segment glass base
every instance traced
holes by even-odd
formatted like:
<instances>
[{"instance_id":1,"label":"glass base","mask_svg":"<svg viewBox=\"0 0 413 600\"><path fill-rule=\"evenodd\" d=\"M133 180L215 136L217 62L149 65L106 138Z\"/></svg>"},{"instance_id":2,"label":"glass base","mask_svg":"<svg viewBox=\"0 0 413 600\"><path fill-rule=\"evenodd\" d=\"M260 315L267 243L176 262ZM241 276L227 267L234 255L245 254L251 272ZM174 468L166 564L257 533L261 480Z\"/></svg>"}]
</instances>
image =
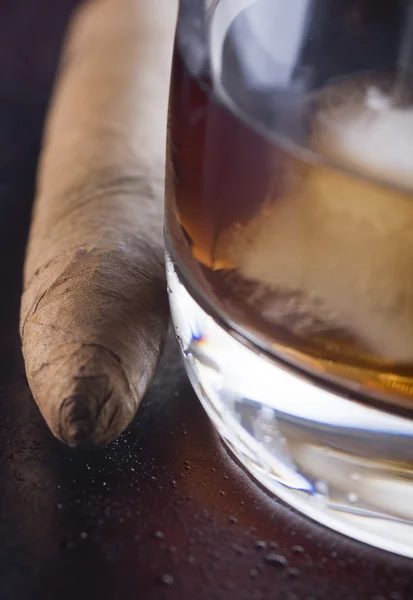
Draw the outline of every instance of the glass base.
<instances>
[{"instance_id":1,"label":"glass base","mask_svg":"<svg viewBox=\"0 0 413 600\"><path fill-rule=\"evenodd\" d=\"M317 386L261 353L259 349L212 318L194 299L181 273L167 252L167 273L171 310L176 334L189 378L206 411L222 437L249 472L267 489L293 507L320 523L353 538L386 550L413 558L413 421L363 404Z\"/></svg>"}]
</instances>

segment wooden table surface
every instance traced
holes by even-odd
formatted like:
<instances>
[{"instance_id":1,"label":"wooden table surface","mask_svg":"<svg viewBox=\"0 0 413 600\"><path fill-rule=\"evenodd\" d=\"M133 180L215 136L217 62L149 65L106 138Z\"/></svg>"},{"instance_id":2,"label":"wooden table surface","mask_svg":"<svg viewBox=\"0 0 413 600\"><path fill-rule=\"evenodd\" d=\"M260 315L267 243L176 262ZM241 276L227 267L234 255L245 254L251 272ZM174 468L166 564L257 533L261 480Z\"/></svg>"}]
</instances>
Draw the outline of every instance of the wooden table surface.
<instances>
[{"instance_id":1,"label":"wooden table surface","mask_svg":"<svg viewBox=\"0 0 413 600\"><path fill-rule=\"evenodd\" d=\"M170 344L156 382L129 431L103 452L89 454L72 451L53 439L46 428L31 397L24 374L18 336L18 316L22 265L42 123L64 28L76 0L3 0L0 5L0 496L0 600L39 599L204 599L338 600L339 599L413 599L412 562L350 541L306 520L261 491L233 461L219 441L191 389L179 363L174 343ZM287 559L290 567L272 566L264 561L272 546Z\"/></svg>"}]
</instances>

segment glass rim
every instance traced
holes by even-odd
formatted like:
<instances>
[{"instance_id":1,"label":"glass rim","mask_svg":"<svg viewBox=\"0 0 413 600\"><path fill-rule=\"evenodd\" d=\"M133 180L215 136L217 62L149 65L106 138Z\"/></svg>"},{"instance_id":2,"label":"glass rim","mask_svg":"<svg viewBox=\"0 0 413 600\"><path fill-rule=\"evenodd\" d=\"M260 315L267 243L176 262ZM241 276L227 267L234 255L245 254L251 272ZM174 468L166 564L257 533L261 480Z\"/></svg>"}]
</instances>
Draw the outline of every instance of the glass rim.
<instances>
[{"instance_id":1,"label":"glass rim","mask_svg":"<svg viewBox=\"0 0 413 600\"><path fill-rule=\"evenodd\" d=\"M349 176L367 184L378 184L387 189L399 192L405 196L405 201L413 201L413 188L407 184L390 179L376 171L372 173L367 170L362 173L350 165L342 164L337 160L298 143L287 135L267 128L258 121L247 114L238 103L233 100L220 81L214 74L221 73L222 53L210 50L217 44L217 48L222 48L224 37L230 25L241 12L260 0L198 0L200 8L196 8L191 0L180 0L176 36L176 46L187 69L198 83L201 89L205 91L226 111L233 109L233 113L236 118L272 145L276 145L284 152L295 156L313 167L323 167L344 176ZM185 50L181 42L182 28L187 32L188 28L185 17L186 11L195 11L198 17L203 17L202 27L198 21L195 35L196 43L201 44L206 52L209 72L209 84L205 80L205 73L196 73L190 66L187 59L188 50L195 42L191 35L192 44ZM223 31L215 27L211 29L219 6L233 6L237 9L231 20L226 19L228 27ZM347 75L341 75L330 79L328 85L323 88L325 90L332 85L338 84L346 79ZM357 77L367 79L372 70L357 71ZM307 96L307 102L311 103L317 93L313 92ZM383 70L381 74L388 80L390 74L389 70ZM201 40L201 31L203 36Z\"/></svg>"}]
</instances>

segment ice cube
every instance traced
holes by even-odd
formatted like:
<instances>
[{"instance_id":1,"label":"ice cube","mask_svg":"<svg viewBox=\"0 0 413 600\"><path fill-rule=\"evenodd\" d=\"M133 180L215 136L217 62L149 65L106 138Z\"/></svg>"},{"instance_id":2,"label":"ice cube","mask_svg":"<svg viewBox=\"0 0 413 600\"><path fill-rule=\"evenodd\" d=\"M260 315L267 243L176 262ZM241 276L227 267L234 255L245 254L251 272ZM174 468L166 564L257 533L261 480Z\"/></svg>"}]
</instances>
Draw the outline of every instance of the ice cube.
<instances>
[{"instance_id":1,"label":"ice cube","mask_svg":"<svg viewBox=\"0 0 413 600\"><path fill-rule=\"evenodd\" d=\"M404 185L413 189L413 107L401 107L394 104L390 95L382 91L379 86L371 85L364 86L360 80L360 89L347 82L338 86L339 90L327 88L325 92L324 105L316 116L313 142L317 150L344 166L350 167L363 174L386 180L393 185Z\"/></svg>"},{"instance_id":2,"label":"ice cube","mask_svg":"<svg viewBox=\"0 0 413 600\"><path fill-rule=\"evenodd\" d=\"M376 354L399 361L413 361L413 194L388 183L413 186L413 109L398 110L383 100L366 94L355 93L342 96L342 104L335 102L326 108L331 112L318 115L312 141L314 148L342 166L357 169L357 175L327 166L312 166L291 158L289 179L282 198L277 198L248 224L235 230L228 238L229 251L242 276L273 289L297 293L309 314L317 310L317 317L354 332ZM276 310L272 319L277 320Z\"/></svg>"}]
</instances>

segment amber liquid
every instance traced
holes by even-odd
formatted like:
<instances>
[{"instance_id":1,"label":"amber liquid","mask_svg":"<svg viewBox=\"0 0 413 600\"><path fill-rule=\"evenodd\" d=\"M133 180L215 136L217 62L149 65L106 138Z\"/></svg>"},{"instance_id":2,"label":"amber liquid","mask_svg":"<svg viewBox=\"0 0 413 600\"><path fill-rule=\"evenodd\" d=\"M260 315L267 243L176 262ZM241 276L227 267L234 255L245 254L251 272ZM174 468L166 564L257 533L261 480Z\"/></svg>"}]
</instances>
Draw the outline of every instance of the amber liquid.
<instances>
[{"instance_id":1,"label":"amber liquid","mask_svg":"<svg viewBox=\"0 0 413 600\"><path fill-rule=\"evenodd\" d=\"M322 159L328 157L330 141L315 133L310 112L307 116L309 137L299 148L274 135L267 135L237 115L211 94L209 82L194 79L176 51L174 60L170 105L166 226L172 253L206 310L216 314L268 353L318 377L382 402L408 407L413 397L413 196L406 188L399 188L368 173L358 173L353 163L343 170L335 160L313 160L314 145Z\"/></svg>"}]
</instances>

